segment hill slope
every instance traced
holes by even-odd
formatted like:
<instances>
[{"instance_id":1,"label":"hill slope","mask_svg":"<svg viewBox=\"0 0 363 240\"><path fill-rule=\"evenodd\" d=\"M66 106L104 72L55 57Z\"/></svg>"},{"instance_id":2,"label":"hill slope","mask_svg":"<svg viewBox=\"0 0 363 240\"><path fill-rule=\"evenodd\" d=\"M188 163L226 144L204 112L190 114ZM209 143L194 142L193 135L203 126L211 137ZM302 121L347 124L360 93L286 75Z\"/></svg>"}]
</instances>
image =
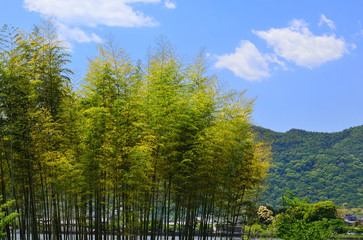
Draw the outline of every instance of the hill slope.
<instances>
[{"instance_id":1,"label":"hill slope","mask_svg":"<svg viewBox=\"0 0 363 240\"><path fill-rule=\"evenodd\" d=\"M256 126L255 130L263 141L272 141L272 147L273 159L267 180L268 186L265 193L262 197L263 202L276 206L281 205L280 198L285 190L290 190L299 197L307 197L313 202L330 200L339 205L347 202L349 207L363 207L363 126L359 126L335 133L323 133L311 132L294 129L290 130L285 133L280 133Z\"/></svg>"}]
</instances>

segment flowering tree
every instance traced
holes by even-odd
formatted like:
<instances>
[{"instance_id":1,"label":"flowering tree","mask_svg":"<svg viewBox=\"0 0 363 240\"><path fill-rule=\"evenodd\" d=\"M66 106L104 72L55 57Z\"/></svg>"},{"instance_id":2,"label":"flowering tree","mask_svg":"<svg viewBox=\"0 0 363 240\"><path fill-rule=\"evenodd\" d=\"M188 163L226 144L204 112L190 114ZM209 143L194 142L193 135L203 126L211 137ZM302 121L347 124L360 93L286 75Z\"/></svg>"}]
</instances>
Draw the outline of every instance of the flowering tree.
<instances>
[{"instance_id":1,"label":"flowering tree","mask_svg":"<svg viewBox=\"0 0 363 240\"><path fill-rule=\"evenodd\" d=\"M266 207L264 206L260 206L257 213L258 215L259 220L262 224L266 224L266 225L270 224L274 220L273 213L273 212Z\"/></svg>"}]
</instances>

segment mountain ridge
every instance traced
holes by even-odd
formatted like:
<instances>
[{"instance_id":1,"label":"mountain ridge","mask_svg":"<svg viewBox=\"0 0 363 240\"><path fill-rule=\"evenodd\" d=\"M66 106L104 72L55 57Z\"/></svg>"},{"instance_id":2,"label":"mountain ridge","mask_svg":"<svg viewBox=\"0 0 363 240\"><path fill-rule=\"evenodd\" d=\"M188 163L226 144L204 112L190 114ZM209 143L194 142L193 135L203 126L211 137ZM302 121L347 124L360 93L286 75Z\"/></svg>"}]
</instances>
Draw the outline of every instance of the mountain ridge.
<instances>
[{"instance_id":1,"label":"mountain ridge","mask_svg":"<svg viewBox=\"0 0 363 240\"><path fill-rule=\"evenodd\" d=\"M279 207L281 206L280 198L284 191L292 191L297 197L307 197L313 202L330 200L339 205L344 203L348 203L350 207L363 207L363 201L362 176L363 168L363 125L352 127L339 132L328 133L322 132L314 132L298 129L291 129L285 132L276 132L266 128L255 126L254 131L258 136L258 140L271 143L273 158L267 179L266 180L267 186L265 192L261 198L263 203Z\"/></svg>"},{"instance_id":2,"label":"mountain ridge","mask_svg":"<svg viewBox=\"0 0 363 240\"><path fill-rule=\"evenodd\" d=\"M270 129L262 126L256 125L253 126L256 128L262 128L270 131L275 133L279 133L283 134L292 131L300 131L312 133L318 133L331 134L343 132L351 129L358 128L362 127L363 125L363 124L361 125L353 126L343 129L339 131L330 131L332 132L326 131L321 131L309 130L297 128L294 128L294 127L288 130L284 131L279 131Z\"/></svg>"}]
</instances>

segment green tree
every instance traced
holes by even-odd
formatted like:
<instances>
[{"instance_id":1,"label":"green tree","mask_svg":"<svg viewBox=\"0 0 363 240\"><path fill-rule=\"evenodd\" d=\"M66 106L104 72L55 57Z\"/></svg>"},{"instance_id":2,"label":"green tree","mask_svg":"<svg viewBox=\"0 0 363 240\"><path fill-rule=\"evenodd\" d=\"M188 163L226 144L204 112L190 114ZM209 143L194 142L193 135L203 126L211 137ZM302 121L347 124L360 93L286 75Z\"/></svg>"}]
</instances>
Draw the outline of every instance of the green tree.
<instances>
[{"instance_id":1,"label":"green tree","mask_svg":"<svg viewBox=\"0 0 363 240\"><path fill-rule=\"evenodd\" d=\"M326 202L320 202L313 204L312 204L311 208L306 217L308 221L312 222L313 221L319 221L324 219L336 219L337 217L337 207L333 202L329 201L324 201Z\"/></svg>"},{"instance_id":2,"label":"green tree","mask_svg":"<svg viewBox=\"0 0 363 240\"><path fill-rule=\"evenodd\" d=\"M134 66L128 56L117 45L114 40L109 40L99 47L99 54L90 60L88 70L83 88L81 102L81 108L83 112L83 125L85 153L83 159L85 178L88 184L92 186L89 193L89 209L93 204L96 212L95 227L97 234L101 229L101 218L108 210L112 218L111 227L118 232L124 231L133 235L135 230L135 219L139 219L138 212L134 207L138 204L139 189L145 189L148 170L148 146L141 131L144 127L140 120L142 113L140 109L141 87L141 71L139 66ZM112 206L106 206L110 201L114 202ZM105 189L113 189L107 194ZM103 202L105 206L101 206L99 202ZM121 207L123 211L119 212Z\"/></svg>"},{"instance_id":3,"label":"green tree","mask_svg":"<svg viewBox=\"0 0 363 240\"><path fill-rule=\"evenodd\" d=\"M8 225L13 223L15 219L16 218L20 215L19 214L14 212L7 214L9 207L14 204L14 201L8 201L5 203L1 204L0 209L0 239L5 239L6 237L6 235L5 230Z\"/></svg>"},{"instance_id":4,"label":"green tree","mask_svg":"<svg viewBox=\"0 0 363 240\"><path fill-rule=\"evenodd\" d=\"M144 66L140 61L135 64L112 40L100 44L98 55L90 59L81 93L75 93L70 84L71 71L66 68L70 57L57 37L51 21L35 27L31 33L5 28L0 35L0 170L1 192L5 199L15 199L15 208L19 215L20 239L61 239L63 233L67 239L73 230L77 231L77 239L89 239L94 233L97 239L106 238L106 233L113 232L113 239L131 240L140 234L144 240L150 232L152 240L170 235L169 230L173 230L172 236L192 239L198 230L201 238L211 237L211 220L218 219L218 223L232 233L238 218L255 198L269 162L268 146L257 141L252 131L250 120L254 102L245 97L244 92L222 91L216 76L208 76L203 51L190 63L178 56L171 44L162 38L150 53L148 61ZM15 228L6 228L7 235L15 234ZM168 224L173 217L174 226Z\"/></svg>"},{"instance_id":5,"label":"green tree","mask_svg":"<svg viewBox=\"0 0 363 240\"><path fill-rule=\"evenodd\" d=\"M59 228L60 216L57 206L59 202L50 192L56 192L57 187L52 188L53 182L62 183L54 173L68 162L68 158L61 152L62 133L66 125L61 123L58 118L62 104L69 94L68 80L66 76L69 72L65 66L68 61L68 55L64 53L65 49L57 39L54 27L51 22L46 22L39 27L35 26L31 33L3 28L1 40L1 98L2 102L1 115L4 122L4 138L9 150L6 156L10 174L12 195L16 200L16 207L21 216L19 222L21 240L25 238L25 231L29 238L30 233L34 239L38 239L38 213L42 212L43 220L56 218ZM57 209L57 215L48 214L53 209ZM70 171L62 171L62 176ZM47 194L51 194L50 202ZM43 204L38 204L40 200Z\"/></svg>"},{"instance_id":6,"label":"green tree","mask_svg":"<svg viewBox=\"0 0 363 240\"><path fill-rule=\"evenodd\" d=\"M334 233L344 225L344 222L338 219L336 213L336 206L331 202L324 202L313 204L308 204L306 200L302 200L292 196L291 192L283 196L284 201L287 207L286 211L276 216L276 222L278 233L277 235L283 239L294 239L299 240L308 239L315 240L334 239Z\"/></svg>"},{"instance_id":7,"label":"green tree","mask_svg":"<svg viewBox=\"0 0 363 240\"><path fill-rule=\"evenodd\" d=\"M24 50L21 46L21 41L24 35L13 29L5 27L3 33L1 40L1 59L2 65L1 78L2 116L4 120L4 129L9 149L7 157L8 165L11 175L12 196L16 201L17 212L21 214L19 227L21 237L25 239L25 218L34 224L35 221L35 208L34 193L33 170L31 148L30 126L32 125L32 113L35 107L34 91L31 84L27 66L28 61L24 54ZM36 232L35 223L31 231Z\"/></svg>"}]
</instances>

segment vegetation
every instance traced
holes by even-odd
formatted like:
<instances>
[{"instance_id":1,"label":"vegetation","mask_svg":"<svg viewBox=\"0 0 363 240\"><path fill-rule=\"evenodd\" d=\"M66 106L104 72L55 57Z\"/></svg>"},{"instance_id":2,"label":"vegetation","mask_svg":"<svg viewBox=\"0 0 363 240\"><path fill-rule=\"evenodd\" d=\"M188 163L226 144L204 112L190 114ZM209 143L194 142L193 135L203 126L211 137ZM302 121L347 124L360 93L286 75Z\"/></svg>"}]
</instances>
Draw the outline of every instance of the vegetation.
<instances>
[{"instance_id":1,"label":"vegetation","mask_svg":"<svg viewBox=\"0 0 363 240\"><path fill-rule=\"evenodd\" d=\"M301 240L305 239L314 240L319 240L334 239L334 233L342 233L347 231L343 220L338 218L335 204L329 201L316 203L317 204L309 204L305 201L292 196L290 193L283 196L284 205L288 208L284 212L276 216L277 236L283 239L295 240Z\"/></svg>"},{"instance_id":2,"label":"vegetation","mask_svg":"<svg viewBox=\"0 0 363 240\"><path fill-rule=\"evenodd\" d=\"M363 239L363 237L360 235L355 235L343 234L340 234L336 235L337 238L341 240L348 239L346 240L359 239Z\"/></svg>"},{"instance_id":3,"label":"vegetation","mask_svg":"<svg viewBox=\"0 0 363 240\"><path fill-rule=\"evenodd\" d=\"M359 126L335 133L319 133L293 129L285 133L280 133L259 127L255 127L255 132L265 141L272 143L273 160L269 172L267 180L268 185L264 195L261 198L265 203L276 207L281 207L281 203L280 198L284 191L292 191L300 198L307 197L313 202L325 201L329 200L339 205L347 204L347 208L363 207L363 184L361 174L363 171L363 126Z\"/></svg>"},{"instance_id":4,"label":"vegetation","mask_svg":"<svg viewBox=\"0 0 363 240\"><path fill-rule=\"evenodd\" d=\"M293 196L291 192L287 192L282 196L284 208L277 211L273 209L275 211L270 210L264 206L261 206L257 212L258 218L247 228L253 237L258 237L279 238L285 240L315 240L338 239L340 238L337 236L345 236L346 233L350 231L356 230L356 228L346 226L344 220L339 217L337 211L337 207L333 202L329 201L314 203L315 204L309 203L307 199L300 199ZM356 235L348 235L352 237Z\"/></svg>"},{"instance_id":5,"label":"vegetation","mask_svg":"<svg viewBox=\"0 0 363 240\"><path fill-rule=\"evenodd\" d=\"M221 91L217 78L207 75L202 52L190 64L182 60L167 41L161 38L150 52L146 63L134 62L111 40L99 46L98 55L90 59L88 69L79 93L73 90L71 82L72 73L67 67L71 57L57 37L51 21L39 26L35 26L31 33L5 26L0 33L0 172L1 193L5 200L11 199L15 201L13 209L18 215L17 226L13 225L11 235L18 228L20 239L61 239L61 234L68 238L70 234L77 234L76 239L89 239L91 234L98 240L112 233L112 239L131 239L138 235L145 240L149 234L152 240L166 235L191 239L197 231L203 239L211 235L211 224L237 224L237 219L254 200L267 169L269 158L269 146L258 142L253 134L250 122L252 102L244 97L243 92Z\"/></svg>"},{"instance_id":6,"label":"vegetation","mask_svg":"<svg viewBox=\"0 0 363 240\"><path fill-rule=\"evenodd\" d=\"M10 239L10 232L9 225L13 224L14 223L14 219L18 217L18 214L14 212L10 213L9 212L8 210L10 206L15 202L13 201L8 201L0 205L0 239L6 239L4 238Z\"/></svg>"}]
</instances>

